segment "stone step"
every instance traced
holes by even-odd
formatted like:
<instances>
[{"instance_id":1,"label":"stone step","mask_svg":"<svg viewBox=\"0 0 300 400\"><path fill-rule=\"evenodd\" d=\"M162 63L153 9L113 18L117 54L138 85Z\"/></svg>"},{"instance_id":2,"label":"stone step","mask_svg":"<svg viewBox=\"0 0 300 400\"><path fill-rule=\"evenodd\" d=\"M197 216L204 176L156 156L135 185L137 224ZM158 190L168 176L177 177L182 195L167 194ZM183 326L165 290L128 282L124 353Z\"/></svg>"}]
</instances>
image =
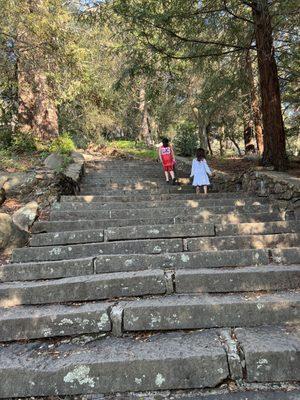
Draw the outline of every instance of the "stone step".
<instances>
[{"instance_id":1,"label":"stone step","mask_svg":"<svg viewBox=\"0 0 300 400\"><path fill-rule=\"evenodd\" d=\"M36 235L33 235L30 241L30 246L34 247L43 246L64 245L73 244L96 243L104 241L104 230L82 230L80 231L69 231L52 233L48 233Z\"/></svg>"},{"instance_id":2,"label":"stone step","mask_svg":"<svg viewBox=\"0 0 300 400\"><path fill-rule=\"evenodd\" d=\"M276 221L272 222L257 223L259 222L251 223L229 224L219 224L215 226L216 235L221 236L226 236L241 235L264 234L289 233L300 233L300 225L298 221Z\"/></svg>"},{"instance_id":3,"label":"stone step","mask_svg":"<svg viewBox=\"0 0 300 400\"><path fill-rule=\"evenodd\" d=\"M141 225L151 225L155 224L159 225L191 223L205 223L228 224L234 223L234 224L259 222L280 221L284 218L278 213L254 213L240 214L232 212L226 215L220 214L195 216L193 215L162 218L118 219L120 220L104 219L83 220L79 219L74 221L69 220L51 221L37 221L31 229L32 233L53 232L89 230L103 230L110 227L121 227Z\"/></svg>"},{"instance_id":4,"label":"stone step","mask_svg":"<svg viewBox=\"0 0 300 400\"><path fill-rule=\"evenodd\" d=\"M50 281L20 282L6 283L0 284L0 307L4 305L8 306L15 301L19 305L30 305L89 301L109 299L120 297L126 297L152 295L165 294L167 282L163 270L142 271L95 275L89 275L77 277L71 277L60 279L54 279ZM289 277L292 273L292 267L286 270Z\"/></svg>"},{"instance_id":5,"label":"stone step","mask_svg":"<svg viewBox=\"0 0 300 400\"><path fill-rule=\"evenodd\" d=\"M119 186L128 184L133 185L139 184L144 185L159 185L164 186L166 183L162 176L155 176L151 177L139 176L132 177L120 176L109 177L109 176L104 177L102 174L94 175L87 174L82 180L82 184L87 185L91 185L91 186L95 185L97 186L115 184ZM177 181L181 183L186 185L190 184L190 178L182 176L177 176Z\"/></svg>"},{"instance_id":6,"label":"stone step","mask_svg":"<svg viewBox=\"0 0 300 400\"><path fill-rule=\"evenodd\" d=\"M34 343L16 343L3 346L0 353L0 374L6 378L0 388L0 398L75 395L126 392L136 392L164 390L214 388L227 380L232 379L234 368L240 373L242 363L247 383L292 382L298 380L300 372L299 354L300 350L299 331L298 327L288 328L277 326L258 328L239 328L234 330L236 342L244 355L243 362L236 353L234 359L230 358L226 345L219 337L224 333L214 329L187 333L172 332L155 334L142 340L129 334L127 338L104 337L76 338L72 340L38 341ZM297 398L284 393L279 397L258 397L262 392L257 392L255 396L247 392L247 397L223 397L211 398L221 400L293 400ZM184 400L196 400L195 396L186 398L181 391ZM205 395L205 399L211 399Z\"/></svg>"},{"instance_id":7,"label":"stone step","mask_svg":"<svg viewBox=\"0 0 300 400\"><path fill-rule=\"evenodd\" d=\"M79 219L74 221L69 220L51 221L39 221L34 224L32 228L32 233L51 232L73 231L88 230L103 230L109 227L120 226L147 225L154 223L170 224L174 223L174 218L157 218L152 219L148 218L142 218L140 219L123 219L117 220L105 219L83 220Z\"/></svg>"},{"instance_id":8,"label":"stone step","mask_svg":"<svg viewBox=\"0 0 300 400\"><path fill-rule=\"evenodd\" d=\"M160 201L138 201L138 208L165 208L170 206L175 207L183 207L195 209L195 208L211 206L209 207L222 206L245 206L266 204L266 200L253 197L254 198L240 199L184 199L168 201L158 200ZM52 205L52 210L69 211L77 211L115 209L135 209L137 206L137 202L93 202L89 203L79 202L58 202Z\"/></svg>"},{"instance_id":9,"label":"stone step","mask_svg":"<svg viewBox=\"0 0 300 400\"><path fill-rule=\"evenodd\" d=\"M267 265L270 261L277 265L294 265L300 264L300 247L294 248L263 250L235 250L215 252L198 253L170 254L154 256L150 255L110 256L101 256L95 259L95 272L100 274L104 273L124 271L134 271L160 268L168 270L173 269L191 268L195 269L246 266L255 265ZM92 258L43 262L39 262L8 264L0 266L0 282L23 281L46 279L55 279L74 276L90 275L94 273L94 263Z\"/></svg>"},{"instance_id":10,"label":"stone step","mask_svg":"<svg viewBox=\"0 0 300 400\"><path fill-rule=\"evenodd\" d=\"M123 219L156 218L166 218L175 217L182 214L186 215L188 214L192 216L207 216L215 214L226 214L233 212L244 214L245 213L252 213L273 212L273 206L269 205L258 205L256 206L239 206L241 207L232 206L200 207L196 209L181 206L181 207L160 208L156 209L146 208L127 209L121 210L116 209L110 210L105 210L63 211L51 211L50 216L50 221L82 219L80 220L105 219Z\"/></svg>"},{"instance_id":11,"label":"stone step","mask_svg":"<svg viewBox=\"0 0 300 400\"><path fill-rule=\"evenodd\" d=\"M59 304L43 306L22 306L0 309L0 341L5 342L19 340L23 340L64 336L72 336L87 333L92 333L107 332L111 330L111 324L109 316L109 310L112 304L99 302L97 303L89 303L78 305L63 305Z\"/></svg>"},{"instance_id":12,"label":"stone step","mask_svg":"<svg viewBox=\"0 0 300 400\"><path fill-rule=\"evenodd\" d=\"M0 354L0 374L6 378L0 388L0 398L39 396L47 396L70 395L90 393L111 393L133 391L213 387L220 383L229 376L226 354L215 331L186 334L182 333L161 334L155 335L145 340L137 340L133 337L123 338L104 337L80 343L80 340L65 342L38 342L34 344L12 344L4 347ZM293 343L291 337L289 341Z\"/></svg>"},{"instance_id":13,"label":"stone step","mask_svg":"<svg viewBox=\"0 0 300 400\"><path fill-rule=\"evenodd\" d=\"M63 246L62 245L41 247L34 247L15 249L12 255L12 261L15 263L22 262L24 263L32 261L54 261L81 258L94 257L101 254L157 254L171 252L171 253L183 251L183 244L181 239L174 239L154 240L148 240L102 243L82 244L78 244Z\"/></svg>"},{"instance_id":14,"label":"stone step","mask_svg":"<svg viewBox=\"0 0 300 400\"><path fill-rule=\"evenodd\" d=\"M158 194L138 193L134 195L119 195L115 196L103 195L95 195L61 196L60 200L62 203L67 202L80 202L84 203L103 202L121 202L144 201L166 200L173 199L171 200L193 199L197 200L218 199L231 199L244 200L248 195L242 192L223 192L221 193L217 192L215 193L209 193L206 195L201 194L197 195L194 193L185 194L187 193L171 194L173 193L165 194Z\"/></svg>"},{"instance_id":15,"label":"stone step","mask_svg":"<svg viewBox=\"0 0 300 400\"><path fill-rule=\"evenodd\" d=\"M163 302L161 298L145 299L140 299L137 301L130 301L124 305L123 316L123 325L124 331L132 332L135 331L151 331L196 329L220 327L247 327L299 322L300 292L279 292L281 293L260 294L253 293L245 294L211 295L207 294L199 295L174 295L165 297Z\"/></svg>"},{"instance_id":16,"label":"stone step","mask_svg":"<svg viewBox=\"0 0 300 400\"><path fill-rule=\"evenodd\" d=\"M262 234L260 235L282 233L295 233L300 232L300 224L296 221L276 221L278 222L255 223L246 223L222 225L206 224L194 224L152 225L121 227L107 228L105 231L106 240L111 241L120 240L135 239L180 237L184 238L195 237L219 236L248 235Z\"/></svg>"},{"instance_id":17,"label":"stone step","mask_svg":"<svg viewBox=\"0 0 300 400\"><path fill-rule=\"evenodd\" d=\"M81 188L80 193L82 195L108 195L112 196L129 195L133 195L141 193L145 193L145 190L149 194L156 194L183 193L194 193L195 191L192 186L187 186L167 185L166 183L165 187L159 188L154 188L148 189L150 188L130 189L107 189L99 187L93 187L89 186Z\"/></svg>"},{"instance_id":18,"label":"stone step","mask_svg":"<svg viewBox=\"0 0 300 400\"><path fill-rule=\"evenodd\" d=\"M26 263L8 264L0 266L0 282L25 281L48 279L55 279L74 276L89 275L94 273L93 258L77 259L43 262L34 262Z\"/></svg>"},{"instance_id":19,"label":"stone step","mask_svg":"<svg viewBox=\"0 0 300 400\"><path fill-rule=\"evenodd\" d=\"M265 249L249 250L243 249L241 250L229 250L214 252L188 252L168 254L152 255L148 254L112 255L99 256L95 258L95 272L99 274L103 273L127 271L134 271L152 269L186 269L213 268L232 267L258 265L265 265L269 264L269 250ZM300 248L298 248L298 255L296 263L300 263ZM288 258L287 253L284 257ZM292 260L296 260L295 256Z\"/></svg>"},{"instance_id":20,"label":"stone step","mask_svg":"<svg viewBox=\"0 0 300 400\"><path fill-rule=\"evenodd\" d=\"M286 233L282 234L251 235L239 236L220 236L208 238L193 238L187 239L187 249L192 252L199 251L216 251L223 250L246 249L252 249L275 248L275 247L282 248L300 246L300 234L296 233Z\"/></svg>"},{"instance_id":21,"label":"stone step","mask_svg":"<svg viewBox=\"0 0 300 400\"><path fill-rule=\"evenodd\" d=\"M219 293L261 291L272 291L296 289L300 286L300 265L284 266L271 266L247 267L232 269L225 269L179 270L165 275L163 270L153 270L132 272L112 273L74 277L41 281L4 283L0 284L0 306L29 305L76 302L81 302L126 297L164 294L174 292L179 294L198 293Z\"/></svg>"}]
</instances>

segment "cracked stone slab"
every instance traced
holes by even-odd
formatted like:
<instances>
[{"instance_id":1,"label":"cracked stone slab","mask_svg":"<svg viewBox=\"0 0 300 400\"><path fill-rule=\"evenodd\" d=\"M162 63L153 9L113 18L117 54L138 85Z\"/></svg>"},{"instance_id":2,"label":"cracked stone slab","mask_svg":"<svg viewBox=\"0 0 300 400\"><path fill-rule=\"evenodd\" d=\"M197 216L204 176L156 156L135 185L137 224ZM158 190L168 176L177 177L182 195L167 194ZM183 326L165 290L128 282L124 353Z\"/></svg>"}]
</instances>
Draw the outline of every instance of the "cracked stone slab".
<instances>
[{"instance_id":1,"label":"cracked stone slab","mask_svg":"<svg viewBox=\"0 0 300 400\"><path fill-rule=\"evenodd\" d=\"M296 322L299 317L300 293L287 293L286 292L273 294L260 294L256 296L252 294L238 295L207 295L209 294L194 296L186 295L168 296L162 301L156 298L150 299L142 299L138 301L133 301L127 304L124 308L124 331L142 331L186 329L198 329L205 328L245 326L258 326L264 324L279 324L289 322Z\"/></svg>"},{"instance_id":2,"label":"cracked stone slab","mask_svg":"<svg viewBox=\"0 0 300 400\"><path fill-rule=\"evenodd\" d=\"M81 275L86 275L93 274L93 262L92 258L65 260L58 261L40 262L9 264L0 266L0 282L21 281L28 281L40 279L49 279L62 278Z\"/></svg>"},{"instance_id":3,"label":"cracked stone slab","mask_svg":"<svg viewBox=\"0 0 300 400\"><path fill-rule=\"evenodd\" d=\"M245 358L248 382L262 382L299 381L300 373L300 330L299 326L275 328L277 327L266 327L246 329L240 328L236 329L236 335L244 354Z\"/></svg>"},{"instance_id":4,"label":"cracked stone slab","mask_svg":"<svg viewBox=\"0 0 300 400\"><path fill-rule=\"evenodd\" d=\"M254 250L248 249L244 250L235 250L212 252L185 252L178 254L174 253L155 255L133 255L108 255L98 256L95 260L95 267L96 273L100 273L126 271L153 269L165 269L169 268L182 269L180 268L189 269L208 268L229 267L253 265L265 265L269 263L268 251L263 249Z\"/></svg>"},{"instance_id":5,"label":"cracked stone slab","mask_svg":"<svg viewBox=\"0 0 300 400\"><path fill-rule=\"evenodd\" d=\"M104 242L104 230L82 230L80 231L62 232L39 234L32 237L29 245L33 247L44 246L63 245L72 244L91 243Z\"/></svg>"},{"instance_id":6,"label":"cracked stone slab","mask_svg":"<svg viewBox=\"0 0 300 400\"><path fill-rule=\"evenodd\" d=\"M56 343L52 344L39 342L26 344L15 344L2 347L0 351L0 375L4 378L0 387L0 398L6 398L11 397L69 395L88 393L109 393L135 391L200 388L205 387L214 387L228 377L228 368L225 352L214 331L185 334L174 333L154 335L146 340L137 340L133 338L118 338L108 337L86 343L84 346L72 343Z\"/></svg>"},{"instance_id":7,"label":"cracked stone slab","mask_svg":"<svg viewBox=\"0 0 300 400\"><path fill-rule=\"evenodd\" d=\"M109 304L105 303L90 303L77 306L56 305L44 306L21 306L10 308L0 308L0 341L11 341L27 339L46 338L50 337L63 336L78 335L86 333L94 333L111 331L111 324L108 314Z\"/></svg>"},{"instance_id":8,"label":"cracked stone slab","mask_svg":"<svg viewBox=\"0 0 300 400\"><path fill-rule=\"evenodd\" d=\"M163 270L151 270L153 271L127 272L116 274L106 274L72 277L47 281L18 282L6 283L0 284L0 308L4 303L8 306L15 301L17 305L24 304L38 304L57 303L81 301L89 301L107 299L117 297L138 296L164 294L166 293L166 282Z\"/></svg>"},{"instance_id":9,"label":"cracked stone slab","mask_svg":"<svg viewBox=\"0 0 300 400\"><path fill-rule=\"evenodd\" d=\"M158 224L156 225L126 227L114 228L109 228L106 230L107 240L110 241L118 240L139 239L168 238L202 236L215 236L214 224L189 224L191 225L178 224L166 225Z\"/></svg>"},{"instance_id":10,"label":"cracked stone slab","mask_svg":"<svg viewBox=\"0 0 300 400\"><path fill-rule=\"evenodd\" d=\"M240 213L235 211L224 214L213 214L209 212L203 212L198 215L192 215L190 216L182 215L175 217L175 223L201 223L205 222L207 223L212 222L223 225L230 224L252 223L261 222L268 222L280 220L283 220L283 217L276 212L271 213L267 212L245 213Z\"/></svg>"},{"instance_id":11,"label":"cracked stone slab","mask_svg":"<svg viewBox=\"0 0 300 400\"><path fill-rule=\"evenodd\" d=\"M261 291L272 290L297 289L300 287L300 265L284 266L268 265L270 266L249 267L237 268L230 270L216 270L212 269L208 270L177 270L175 277L176 293L197 293L208 292L212 293Z\"/></svg>"},{"instance_id":12,"label":"cracked stone slab","mask_svg":"<svg viewBox=\"0 0 300 400\"><path fill-rule=\"evenodd\" d=\"M300 246L300 234L294 233L287 233L285 234L255 235L235 236L219 236L212 238L196 238L188 239L188 249L191 251L206 251L229 250L250 248L254 249L258 249L274 247L283 248L287 247Z\"/></svg>"},{"instance_id":13,"label":"cracked stone slab","mask_svg":"<svg viewBox=\"0 0 300 400\"><path fill-rule=\"evenodd\" d=\"M150 254L159 254L163 252L182 252L182 239L154 239L152 240L129 241L92 244L79 244L63 246L59 245L55 246L37 247L25 248L17 249L13 252L12 259L14 263L36 261L53 261L71 259L92 257L104 254L137 254L141 253Z\"/></svg>"}]
</instances>

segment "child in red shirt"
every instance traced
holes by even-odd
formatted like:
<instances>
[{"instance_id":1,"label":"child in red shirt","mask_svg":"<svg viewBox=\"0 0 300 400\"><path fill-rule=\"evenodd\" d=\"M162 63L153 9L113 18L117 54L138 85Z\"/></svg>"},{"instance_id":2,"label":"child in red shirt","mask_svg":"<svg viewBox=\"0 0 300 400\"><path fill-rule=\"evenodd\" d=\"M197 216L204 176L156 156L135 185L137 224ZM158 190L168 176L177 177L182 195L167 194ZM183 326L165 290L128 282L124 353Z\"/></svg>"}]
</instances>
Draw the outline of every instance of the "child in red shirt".
<instances>
[{"instance_id":1,"label":"child in red shirt","mask_svg":"<svg viewBox=\"0 0 300 400\"><path fill-rule=\"evenodd\" d=\"M175 162L175 158L173 148L169 143L169 139L165 138L162 141L162 145L159 149L159 156L161 163L162 163L165 174L166 182L169 183L169 173L173 182L174 186L176 182L175 179L174 168Z\"/></svg>"}]
</instances>

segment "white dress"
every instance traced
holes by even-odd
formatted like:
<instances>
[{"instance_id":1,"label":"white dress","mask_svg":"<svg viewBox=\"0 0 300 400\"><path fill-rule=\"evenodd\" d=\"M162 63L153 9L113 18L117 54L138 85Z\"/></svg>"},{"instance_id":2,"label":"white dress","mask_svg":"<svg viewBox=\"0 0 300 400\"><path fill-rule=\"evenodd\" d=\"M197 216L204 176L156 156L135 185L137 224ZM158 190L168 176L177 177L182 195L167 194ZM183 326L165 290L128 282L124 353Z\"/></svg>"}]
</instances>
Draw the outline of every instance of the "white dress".
<instances>
[{"instance_id":1,"label":"white dress","mask_svg":"<svg viewBox=\"0 0 300 400\"><path fill-rule=\"evenodd\" d=\"M208 174L211 174L211 171L205 159L201 161L196 160L198 159L194 159L192 163L191 177L193 177L193 186L203 186L210 185Z\"/></svg>"}]
</instances>

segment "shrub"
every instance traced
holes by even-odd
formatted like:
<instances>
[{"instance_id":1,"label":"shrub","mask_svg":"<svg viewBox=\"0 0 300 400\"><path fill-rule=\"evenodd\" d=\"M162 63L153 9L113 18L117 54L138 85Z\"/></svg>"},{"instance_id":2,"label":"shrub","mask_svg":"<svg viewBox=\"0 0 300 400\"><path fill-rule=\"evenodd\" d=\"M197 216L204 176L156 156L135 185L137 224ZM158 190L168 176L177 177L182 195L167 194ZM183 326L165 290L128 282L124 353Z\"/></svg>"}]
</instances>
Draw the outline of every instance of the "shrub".
<instances>
[{"instance_id":1,"label":"shrub","mask_svg":"<svg viewBox=\"0 0 300 400\"><path fill-rule=\"evenodd\" d=\"M13 134L11 130L5 128L1 128L0 131L0 146L2 149L5 148L9 148L12 144L13 136L12 136Z\"/></svg>"},{"instance_id":2,"label":"shrub","mask_svg":"<svg viewBox=\"0 0 300 400\"><path fill-rule=\"evenodd\" d=\"M73 151L74 151L76 147L72 139L68 133L64 132L57 138L52 142L50 146L50 150L51 152L55 152L64 155L68 155Z\"/></svg>"},{"instance_id":3,"label":"shrub","mask_svg":"<svg viewBox=\"0 0 300 400\"><path fill-rule=\"evenodd\" d=\"M175 134L174 143L175 150L179 155L184 156L190 156L194 155L199 143L198 144L198 139L195 133L196 129L195 125L191 123L186 122L178 126L176 136Z\"/></svg>"},{"instance_id":4,"label":"shrub","mask_svg":"<svg viewBox=\"0 0 300 400\"><path fill-rule=\"evenodd\" d=\"M26 133L18 131L13 135L11 144L11 148L14 152L19 153L28 153L32 152L36 150L36 143L33 136L29 133Z\"/></svg>"}]
</instances>

